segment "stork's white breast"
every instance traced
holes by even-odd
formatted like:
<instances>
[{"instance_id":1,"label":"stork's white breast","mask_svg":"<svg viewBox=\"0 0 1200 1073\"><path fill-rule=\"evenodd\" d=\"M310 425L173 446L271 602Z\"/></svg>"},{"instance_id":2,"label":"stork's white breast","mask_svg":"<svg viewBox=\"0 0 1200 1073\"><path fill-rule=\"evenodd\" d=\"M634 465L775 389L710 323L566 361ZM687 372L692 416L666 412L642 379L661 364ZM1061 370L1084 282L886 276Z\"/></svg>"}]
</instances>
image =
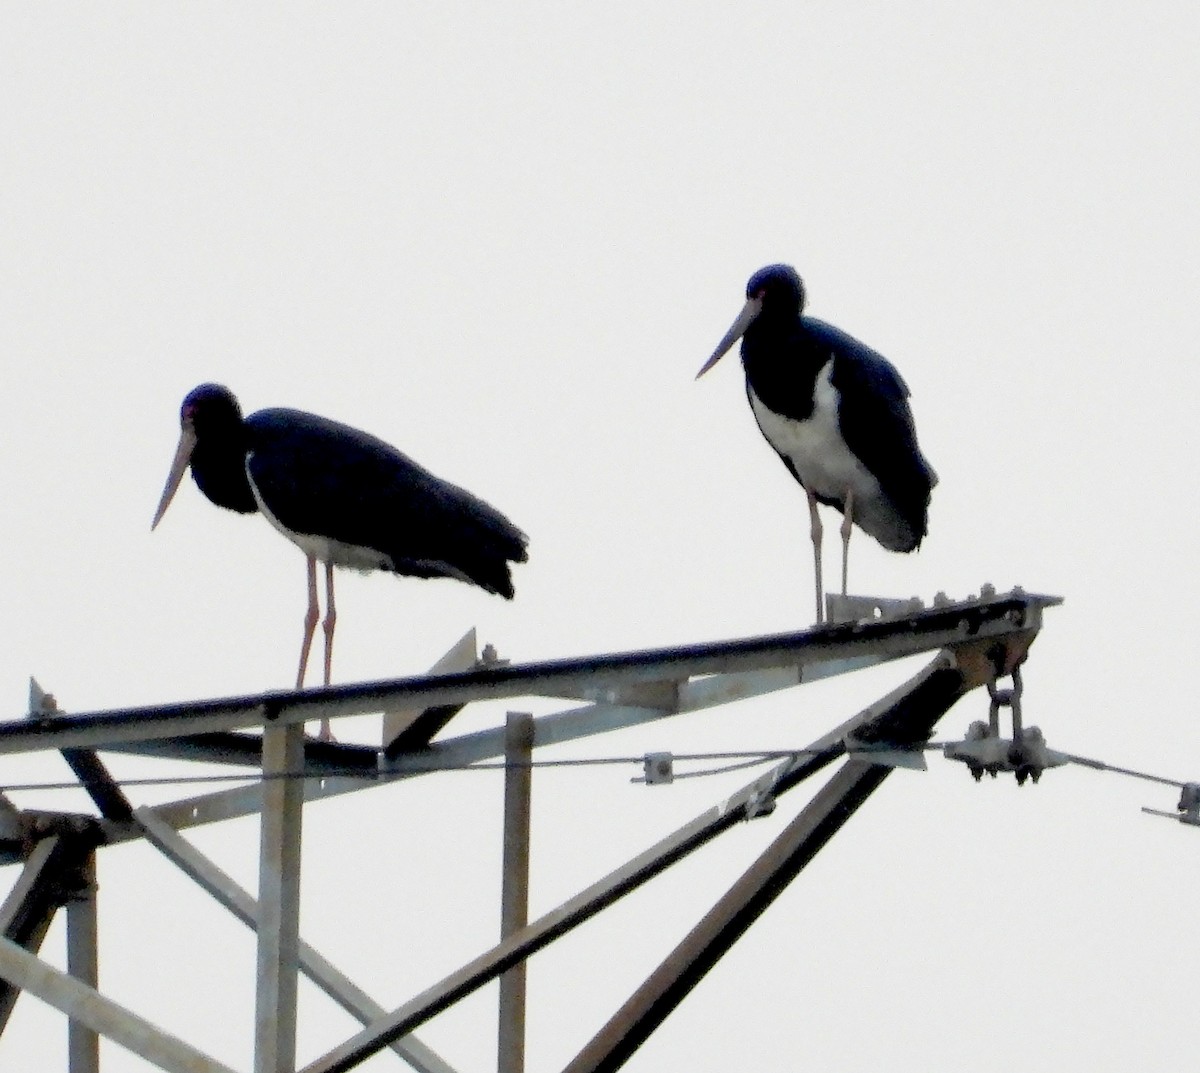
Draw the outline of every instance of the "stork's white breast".
<instances>
[{"instance_id":1,"label":"stork's white breast","mask_svg":"<svg viewBox=\"0 0 1200 1073\"><path fill-rule=\"evenodd\" d=\"M813 411L807 419L797 420L775 413L763 404L751 387L748 392L753 412L763 435L776 450L790 461L805 488L816 495L843 502L849 490L853 492L856 508L877 499L880 494L878 482L849 449L840 432L838 418L840 398L831 381L833 362L832 357L822 368L815 381Z\"/></svg>"}]
</instances>

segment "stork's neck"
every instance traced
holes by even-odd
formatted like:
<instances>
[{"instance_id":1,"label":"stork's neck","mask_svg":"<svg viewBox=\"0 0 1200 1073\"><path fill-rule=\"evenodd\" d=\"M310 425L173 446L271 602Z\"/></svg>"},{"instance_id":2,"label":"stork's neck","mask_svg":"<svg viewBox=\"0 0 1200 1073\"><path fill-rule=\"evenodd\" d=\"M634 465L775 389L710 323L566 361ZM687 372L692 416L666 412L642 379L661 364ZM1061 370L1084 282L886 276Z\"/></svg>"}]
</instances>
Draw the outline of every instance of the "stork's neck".
<instances>
[{"instance_id":1,"label":"stork's neck","mask_svg":"<svg viewBox=\"0 0 1200 1073\"><path fill-rule=\"evenodd\" d=\"M820 354L808 343L802 317L786 317L758 318L747 331L743 339L741 354L748 387L771 411L801 420L810 416L816 377L830 355Z\"/></svg>"},{"instance_id":2,"label":"stork's neck","mask_svg":"<svg viewBox=\"0 0 1200 1073\"><path fill-rule=\"evenodd\" d=\"M247 433L243 425L239 425L235 428L222 428L219 434L200 435L191 458L192 476L200 490L216 505L242 513L257 512L257 504L250 485L246 467L248 444Z\"/></svg>"}]
</instances>

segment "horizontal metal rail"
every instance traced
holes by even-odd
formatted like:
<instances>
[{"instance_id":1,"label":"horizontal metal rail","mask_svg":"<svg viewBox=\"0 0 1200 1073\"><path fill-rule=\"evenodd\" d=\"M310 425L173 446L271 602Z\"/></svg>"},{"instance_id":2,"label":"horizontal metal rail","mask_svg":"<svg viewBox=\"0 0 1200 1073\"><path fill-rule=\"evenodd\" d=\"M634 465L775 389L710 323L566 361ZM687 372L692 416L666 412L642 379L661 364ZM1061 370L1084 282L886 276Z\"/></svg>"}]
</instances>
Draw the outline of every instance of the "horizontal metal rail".
<instances>
[{"instance_id":1,"label":"horizontal metal rail","mask_svg":"<svg viewBox=\"0 0 1200 1073\"><path fill-rule=\"evenodd\" d=\"M116 744L376 713L399 706L420 709L529 696L585 696L605 702L605 692L652 682L685 681L696 676L781 667L802 667L865 656L894 659L930 651L973 638L1004 635L1016 628L1039 628L1041 609L1059 602L1057 598L1022 593L930 609L897 619L820 626L810 630L745 639L480 669L443 675L426 675L334 687L273 692L248 696L75 715L53 714L0 723L0 755L50 748L102 748Z\"/></svg>"}]
</instances>

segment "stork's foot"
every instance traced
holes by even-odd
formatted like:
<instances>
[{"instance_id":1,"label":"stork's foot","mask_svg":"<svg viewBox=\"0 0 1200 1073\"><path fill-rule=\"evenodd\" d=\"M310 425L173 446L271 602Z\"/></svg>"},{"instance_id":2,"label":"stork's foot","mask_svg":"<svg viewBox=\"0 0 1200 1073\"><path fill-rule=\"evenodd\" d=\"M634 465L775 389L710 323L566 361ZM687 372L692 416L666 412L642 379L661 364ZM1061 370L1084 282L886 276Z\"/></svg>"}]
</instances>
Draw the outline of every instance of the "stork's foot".
<instances>
[{"instance_id":1,"label":"stork's foot","mask_svg":"<svg viewBox=\"0 0 1200 1073\"><path fill-rule=\"evenodd\" d=\"M320 721L320 728L315 740L326 743L336 743L337 739L332 732L330 722L327 718Z\"/></svg>"}]
</instances>

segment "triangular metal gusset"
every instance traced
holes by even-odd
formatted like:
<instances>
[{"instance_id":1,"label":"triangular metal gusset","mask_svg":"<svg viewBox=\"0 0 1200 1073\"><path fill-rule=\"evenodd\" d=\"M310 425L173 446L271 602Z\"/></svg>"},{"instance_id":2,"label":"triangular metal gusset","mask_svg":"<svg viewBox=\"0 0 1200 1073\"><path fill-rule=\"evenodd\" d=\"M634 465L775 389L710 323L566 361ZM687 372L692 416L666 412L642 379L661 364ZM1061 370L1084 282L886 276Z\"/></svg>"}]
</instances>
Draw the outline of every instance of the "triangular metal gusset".
<instances>
[{"instance_id":1,"label":"triangular metal gusset","mask_svg":"<svg viewBox=\"0 0 1200 1073\"><path fill-rule=\"evenodd\" d=\"M0 1031L21 990L67 1014L71 1028L70 1073L97 1073L97 1037L106 1036L160 1068L181 1073L227 1073L228 1067L97 991L95 866L105 847L141 840L152 847L258 935L254 1073L339 1073L388 1048L419 1073L454 1073L452 1066L413 1035L430 1019L489 982L500 979L499 1073L521 1073L524 1065L525 963L529 957L747 819L768 817L781 831L756 862L739 875L675 949L565 1066L570 1073L617 1070L896 767L923 767L923 753L940 718L966 694L1018 673L1053 598L1016 591L922 607L909 602L793 633L525 664L501 660L469 631L427 674L376 682L85 714L67 714L34 682L28 717L0 724L0 754L60 750L96 808L89 815L17 808L0 794L0 862L21 866L20 876L0 910ZM298 934L304 804L498 760L505 764L504 857L500 935L494 945L399 1005L371 998ZM538 749L672 718L674 734L686 738L684 716L922 653L932 659L908 681L797 751L773 756L767 771L547 913L528 921L530 795ZM133 801L100 759L107 752L224 764L262 777L251 784L150 806ZM254 814L261 815L258 897L239 886L185 836L190 828ZM363 1026L331 1051L296 1065L296 995L302 973ZM306 739L305 722L369 714L383 717L378 747ZM62 906L68 912L68 967L61 972L37 955L49 922ZM510 711L487 729L454 735L450 725L464 706L500 702ZM838 770L788 821L780 820L779 802L802 783L835 764ZM662 786L681 776L670 753L647 754L641 778ZM521 701L567 700L567 705L545 714L524 714ZM1031 751L1020 763L1042 762Z\"/></svg>"}]
</instances>

